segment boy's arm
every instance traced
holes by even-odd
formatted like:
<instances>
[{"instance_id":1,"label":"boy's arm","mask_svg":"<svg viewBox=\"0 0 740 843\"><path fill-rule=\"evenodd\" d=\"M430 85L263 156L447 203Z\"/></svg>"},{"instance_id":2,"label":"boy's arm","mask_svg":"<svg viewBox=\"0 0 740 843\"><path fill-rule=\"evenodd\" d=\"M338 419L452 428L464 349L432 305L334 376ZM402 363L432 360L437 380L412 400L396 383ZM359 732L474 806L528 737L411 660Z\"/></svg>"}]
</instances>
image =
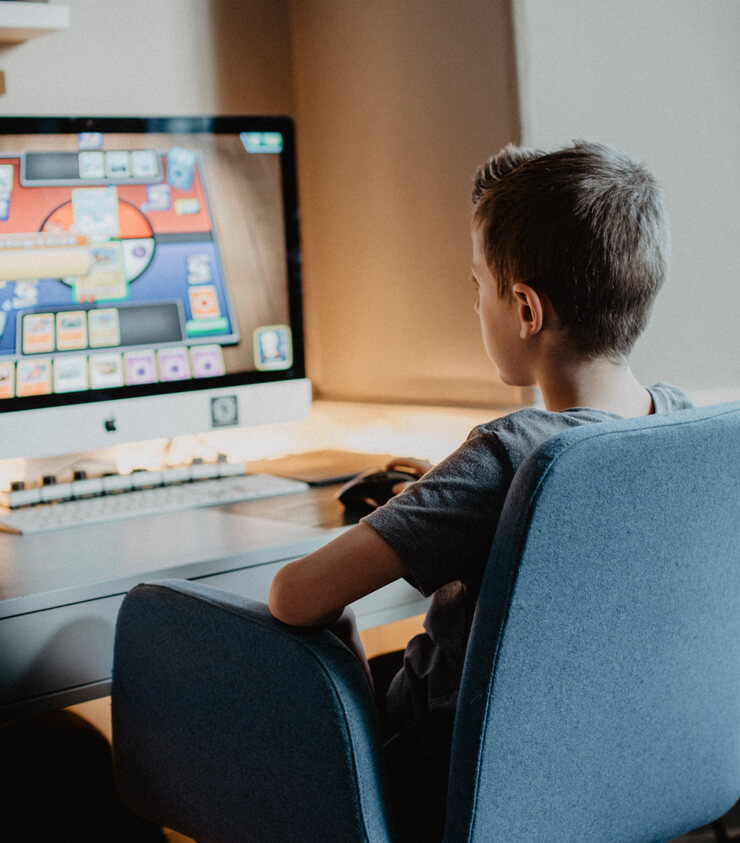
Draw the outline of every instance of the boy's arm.
<instances>
[{"instance_id":1,"label":"boy's arm","mask_svg":"<svg viewBox=\"0 0 740 843\"><path fill-rule=\"evenodd\" d=\"M317 551L282 567L272 581L268 600L270 611L279 621L298 626L329 625L339 618L346 605L375 590L405 575L406 569L398 555L372 527L360 523Z\"/></svg>"}]
</instances>

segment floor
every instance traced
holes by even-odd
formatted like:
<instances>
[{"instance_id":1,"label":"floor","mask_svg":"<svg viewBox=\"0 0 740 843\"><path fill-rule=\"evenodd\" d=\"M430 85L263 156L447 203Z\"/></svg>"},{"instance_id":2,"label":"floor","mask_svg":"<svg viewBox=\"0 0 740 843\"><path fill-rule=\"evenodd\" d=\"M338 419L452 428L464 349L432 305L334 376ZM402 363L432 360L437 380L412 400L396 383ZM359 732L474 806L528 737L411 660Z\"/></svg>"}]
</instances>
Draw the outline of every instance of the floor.
<instances>
[{"instance_id":1,"label":"floor","mask_svg":"<svg viewBox=\"0 0 740 843\"><path fill-rule=\"evenodd\" d=\"M717 837L711 826L707 826L675 839L669 843L719 843L725 838ZM726 817L725 831L730 835L730 840L740 840L740 802ZM197 843L191 839L166 828L165 833L167 837L168 843Z\"/></svg>"},{"instance_id":2,"label":"floor","mask_svg":"<svg viewBox=\"0 0 740 843\"><path fill-rule=\"evenodd\" d=\"M669 843L719 843L725 838L717 837L711 826L707 826L675 839ZM725 817L725 830L729 835L731 840L740 840L740 803ZM192 839L168 829L165 833L167 837L168 843L195 843Z\"/></svg>"},{"instance_id":3,"label":"floor","mask_svg":"<svg viewBox=\"0 0 740 843\"><path fill-rule=\"evenodd\" d=\"M164 829L165 833L168 843L195 843L192 839L185 836L175 831L168 829Z\"/></svg>"}]
</instances>

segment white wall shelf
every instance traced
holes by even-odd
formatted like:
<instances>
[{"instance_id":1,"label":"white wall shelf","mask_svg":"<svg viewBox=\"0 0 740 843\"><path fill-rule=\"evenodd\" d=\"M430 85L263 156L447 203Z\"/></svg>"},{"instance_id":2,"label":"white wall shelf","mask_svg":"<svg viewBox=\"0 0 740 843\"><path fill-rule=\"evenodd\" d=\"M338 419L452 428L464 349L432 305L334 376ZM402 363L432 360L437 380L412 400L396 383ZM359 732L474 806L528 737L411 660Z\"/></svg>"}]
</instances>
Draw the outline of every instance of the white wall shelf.
<instances>
[{"instance_id":1,"label":"white wall shelf","mask_svg":"<svg viewBox=\"0 0 740 843\"><path fill-rule=\"evenodd\" d=\"M0 2L0 45L20 43L42 35L68 28L70 24L70 13L68 5L51 4L40 2Z\"/></svg>"}]
</instances>

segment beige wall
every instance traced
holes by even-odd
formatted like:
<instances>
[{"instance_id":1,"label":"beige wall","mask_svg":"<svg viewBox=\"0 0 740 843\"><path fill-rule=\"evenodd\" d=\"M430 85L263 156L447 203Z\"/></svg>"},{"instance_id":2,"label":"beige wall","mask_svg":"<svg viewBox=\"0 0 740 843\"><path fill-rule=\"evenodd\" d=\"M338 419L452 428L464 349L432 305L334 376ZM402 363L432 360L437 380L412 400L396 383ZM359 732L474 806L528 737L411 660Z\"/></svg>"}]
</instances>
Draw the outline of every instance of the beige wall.
<instances>
[{"instance_id":1,"label":"beige wall","mask_svg":"<svg viewBox=\"0 0 740 843\"><path fill-rule=\"evenodd\" d=\"M331 396L427 402L509 403L517 395L499 385L480 345L469 280L468 197L471 174L478 163L520 133L515 62L508 0L380 0L370 3L324 0L69 0L72 28L13 47L0 46L0 66L6 73L8 92L0 98L0 114L288 113L297 118L303 219L308 367L320 393ZM548 148L580 136L611 141L646 161L666 185L674 235L674 265L650 326L634 355L635 370L644 380L670 379L708 395L740 390L740 332L717 317L740 310L735 226L740 214L740 118L735 87L740 74L740 5L733 0L670 0L606 2L589 0L514 0L523 141Z\"/></svg>"},{"instance_id":2,"label":"beige wall","mask_svg":"<svg viewBox=\"0 0 740 843\"><path fill-rule=\"evenodd\" d=\"M71 28L15 46L0 46L0 68L5 70L7 93L0 98L0 114L130 114L293 113L293 92L290 62L288 0L105 0L64 0L71 12Z\"/></svg>"},{"instance_id":3,"label":"beige wall","mask_svg":"<svg viewBox=\"0 0 740 843\"><path fill-rule=\"evenodd\" d=\"M377 0L371 4L339 0L294 0L292 7L293 60L302 198L309 368L322 394L329 396L427 402L509 403L520 396L500 384L482 349L470 282L469 195L474 167L519 133L508 3L503 0L468 0L456 4L443 0Z\"/></svg>"},{"instance_id":4,"label":"beige wall","mask_svg":"<svg viewBox=\"0 0 740 843\"><path fill-rule=\"evenodd\" d=\"M523 142L550 149L580 137L608 142L645 161L664 185L673 235L673 259L669 278L658 298L649 327L634 351L634 372L647 384L661 379L680 384L703 403L740 397L740 330L736 324L740 306L740 266L737 229L740 218L740 109L737 102L740 77L740 4L734 0L621 0L617 2L586 0L514 0Z\"/></svg>"}]
</instances>

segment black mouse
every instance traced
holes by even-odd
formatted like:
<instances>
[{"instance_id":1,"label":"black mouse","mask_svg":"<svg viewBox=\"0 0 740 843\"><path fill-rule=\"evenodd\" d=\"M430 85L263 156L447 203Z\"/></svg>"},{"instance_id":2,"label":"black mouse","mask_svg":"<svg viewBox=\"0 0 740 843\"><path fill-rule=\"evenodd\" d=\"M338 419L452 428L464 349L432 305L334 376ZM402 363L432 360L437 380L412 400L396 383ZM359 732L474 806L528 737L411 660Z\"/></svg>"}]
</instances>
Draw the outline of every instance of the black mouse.
<instances>
[{"instance_id":1,"label":"black mouse","mask_svg":"<svg viewBox=\"0 0 740 843\"><path fill-rule=\"evenodd\" d=\"M394 496L393 487L398 483L419 480L419 475L413 472L394 469L372 469L361 473L345 484L337 493L337 497L344 505L348 509L356 511L363 510L370 511L382 505Z\"/></svg>"}]
</instances>

